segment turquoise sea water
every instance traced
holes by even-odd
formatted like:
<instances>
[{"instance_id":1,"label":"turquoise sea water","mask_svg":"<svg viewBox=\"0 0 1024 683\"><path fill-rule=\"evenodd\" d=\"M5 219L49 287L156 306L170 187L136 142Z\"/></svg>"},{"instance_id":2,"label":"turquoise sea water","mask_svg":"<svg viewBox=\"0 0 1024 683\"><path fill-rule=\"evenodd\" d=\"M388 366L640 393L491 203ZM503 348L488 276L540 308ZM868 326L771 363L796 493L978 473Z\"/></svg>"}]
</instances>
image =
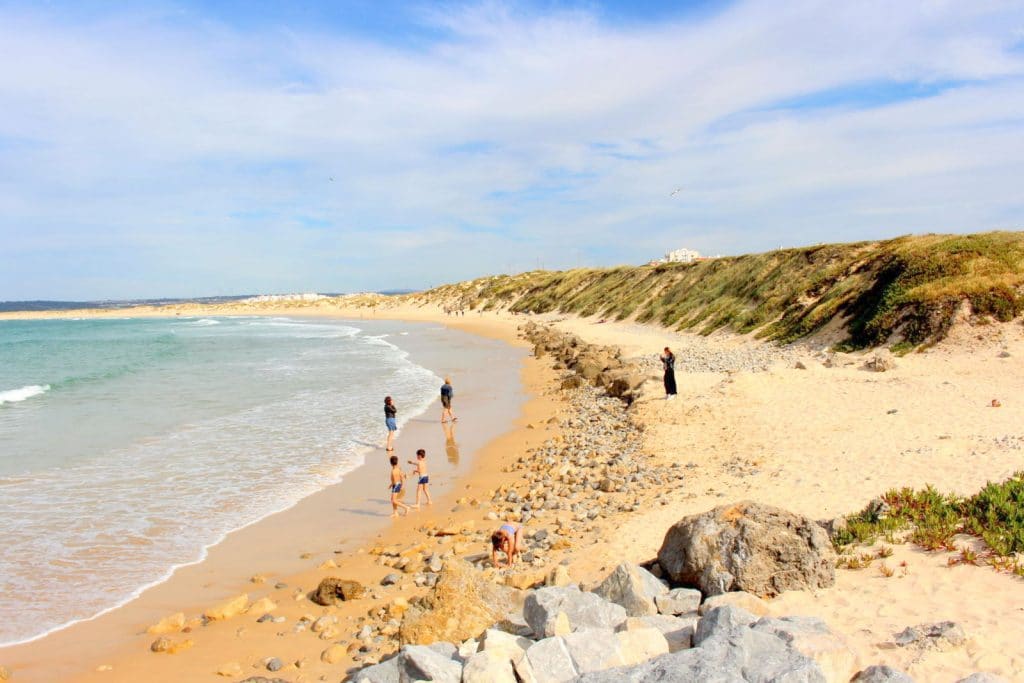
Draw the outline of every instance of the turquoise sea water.
<instances>
[{"instance_id":1,"label":"turquoise sea water","mask_svg":"<svg viewBox=\"0 0 1024 683\"><path fill-rule=\"evenodd\" d=\"M440 379L411 361L395 342L410 329L397 323L312 321L280 318L175 319L0 321L0 534L5 546L0 558L0 595L17 597L0 601L0 645L24 641L122 604L147 586L165 579L175 566L196 561L225 534L282 509L336 481L363 461L368 446L383 439L381 400L386 393L401 397L403 421L425 408L435 396Z\"/></svg>"}]
</instances>

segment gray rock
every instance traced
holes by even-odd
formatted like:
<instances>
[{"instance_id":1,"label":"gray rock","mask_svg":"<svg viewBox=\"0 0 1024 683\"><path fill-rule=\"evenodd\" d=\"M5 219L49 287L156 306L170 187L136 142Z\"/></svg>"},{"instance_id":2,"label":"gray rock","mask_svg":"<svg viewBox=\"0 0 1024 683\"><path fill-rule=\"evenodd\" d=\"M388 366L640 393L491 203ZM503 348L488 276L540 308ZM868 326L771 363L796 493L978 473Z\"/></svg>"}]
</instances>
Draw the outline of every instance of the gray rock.
<instances>
[{"instance_id":1,"label":"gray rock","mask_svg":"<svg viewBox=\"0 0 1024 683\"><path fill-rule=\"evenodd\" d=\"M399 661L397 655L377 664L362 669L355 674L353 678L353 683L399 683L400 678L399 669Z\"/></svg>"},{"instance_id":2,"label":"gray rock","mask_svg":"<svg viewBox=\"0 0 1024 683\"><path fill-rule=\"evenodd\" d=\"M721 634L707 640L697 647L658 657L633 667L626 667L582 676L577 680L582 683L692 683L697 681L711 683L825 683L825 676L813 661L790 648L779 638L744 627L737 627L727 634Z\"/></svg>"},{"instance_id":3,"label":"gray rock","mask_svg":"<svg viewBox=\"0 0 1024 683\"><path fill-rule=\"evenodd\" d=\"M763 597L774 596L786 590L817 589L833 585L835 580L835 553L827 533L814 521L778 508L744 500L737 504L722 506L701 514L686 517L668 529L658 554L658 562L674 582L699 588L706 595L715 595L734 590L744 590Z\"/></svg>"},{"instance_id":4,"label":"gray rock","mask_svg":"<svg viewBox=\"0 0 1024 683\"><path fill-rule=\"evenodd\" d=\"M842 637L831 630L825 622L815 617L790 616L781 618L763 617L751 626L754 630L769 633L781 639L788 645L816 662L829 681L848 681L854 670L856 656Z\"/></svg>"},{"instance_id":5,"label":"gray rock","mask_svg":"<svg viewBox=\"0 0 1024 683\"><path fill-rule=\"evenodd\" d=\"M578 673L586 673L605 670L610 668L622 666L628 663L623 658L620 648L620 643L613 631L605 629L582 629L562 637L567 650Z\"/></svg>"},{"instance_id":6,"label":"gray rock","mask_svg":"<svg viewBox=\"0 0 1024 683\"><path fill-rule=\"evenodd\" d=\"M460 683L462 674L462 664L441 654L430 647L417 645L407 645L402 647L397 658L398 662L399 683L413 683L419 681L435 681L447 683Z\"/></svg>"},{"instance_id":7,"label":"gray rock","mask_svg":"<svg viewBox=\"0 0 1024 683\"><path fill-rule=\"evenodd\" d=\"M914 679L902 672L886 665L872 665L859 672L851 679L851 683L914 683Z\"/></svg>"},{"instance_id":8,"label":"gray rock","mask_svg":"<svg viewBox=\"0 0 1024 683\"><path fill-rule=\"evenodd\" d=\"M563 639L559 637L550 637L536 642L527 650L524 657L515 668L521 679L534 681L536 683L556 683L573 680L578 674L574 664Z\"/></svg>"},{"instance_id":9,"label":"gray rock","mask_svg":"<svg viewBox=\"0 0 1024 683\"><path fill-rule=\"evenodd\" d=\"M530 639L512 634L498 629L488 629L483 633L478 649L483 652L489 652L495 655L508 660L514 664L518 662L533 643Z\"/></svg>"},{"instance_id":10,"label":"gray rock","mask_svg":"<svg viewBox=\"0 0 1024 683\"><path fill-rule=\"evenodd\" d=\"M964 644L966 640L966 636L962 627L954 622L945 621L931 624L924 624L913 627L909 627L894 636L894 641L900 648L912 645L942 650L948 650Z\"/></svg>"},{"instance_id":11,"label":"gray rock","mask_svg":"<svg viewBox=\"0 0 1024 683\"><path fill-rule=\"evenodd\" d=\"M398 583L401 579L400 575L396 573L390 573L381 579L380 584L383 586L388 586L393 585Z\"/></svg>"},{"instance_id":12,"label":"gray rock","mask_svg":"<svg viewBox=\"0 0 1024 683\"><path fill-rule=\"evenodd\" d=\"M727 634L736 628L749 626L757 621L757 617L749 612L737 607L727 605L712 609L697 622L692 640L694 645L698 645L717 634Z\"/></svg>"},{"instance_id":13,"label":"gray rock","mask_svg":"<svg viewBox=\"0 0 1024 683\"><path fill-rule=\"evenodd\" d=\"M668 594L668 589L659 579L642 567L623 562L592 591L597 595L624 608L628 616L645 616L659 613L654 598Z\"/></svg>"},{"instance_id":14,"label":"gray rock","mask_svg":"<svg viewBox=\"0 0 1024 683\"><path fill-rule=\"evenodd\" d=\"M289 681L279 678L270 678L262 676L254 676L242 680L238 683L290 683ZM4 680L1 677L0 680Z\"/></svg>"},{"instance_id":15,"label":"gray rock","mask_svg":"<svg viewBox=\"0 0 1024 683\"><path fill-rule=\"evenodd\" d=\"M641 624L657 629L665 638L668 643L670 652L674 652L691 647L694 633L699 618L695 616L678 617L665 615L653 615L636 618ZM620 630L624 627L620 626Z\"/></svg>"},{"instance_id":16,"label":"gray rock","mask_svg":"<svg viewBox=\"0 0 1024 683\"><path fill-rule=\"evenodd\" d=\"M458 647L452 643L444 642L435 642L426 646L431 650L449 659L458 659Z\"/></svg>"},{"instance_id":17,"label":"gray rock","mask_svg":"<svg viewBox=\"0 0 1024 683\"><path fill-rule=\"evenodd\" d=\"M266 661L266 667L270 672L275 672L283 668L283 664L281 660L277 657L273 657Z\"/></svg>"},{"instance_id":18,"label":"gray rock","mask_svg":"<svg viewBox=\"0 0 1024 683\"><path fill-rule=\"evenodd\" d=\"M956 683L1009 683L1008 680L994 674L986 672L978 672L961 679Z\"/></svg>"},{"instance_id":19,"label":"gray rock","mask_svg":"<svg viewBox=\"0 0 1024 683\"><path fill-rule=\"evenodd\" d=\"M657 595L654 599L659 614L675 616L698 611L703 596L699 590L686 588L676 588L663 595Z\"/></svg>"},{"instance_id":20,"label":"gray rock","mask_svg":"<svg viewBox=\"0 0 1024 683\"><path fill-rule=\"evenodd\" d=\"M583 628L603 628L612 630L626 619L625 609L619 605L607 602L595 594L580 591L575 585L563 587L546 587L530 592L525 601L523 614L532 631L539 637L547 637L555 635L555 626L559 613L566 614L571 632Z\"/></svg>"}]
</instances>

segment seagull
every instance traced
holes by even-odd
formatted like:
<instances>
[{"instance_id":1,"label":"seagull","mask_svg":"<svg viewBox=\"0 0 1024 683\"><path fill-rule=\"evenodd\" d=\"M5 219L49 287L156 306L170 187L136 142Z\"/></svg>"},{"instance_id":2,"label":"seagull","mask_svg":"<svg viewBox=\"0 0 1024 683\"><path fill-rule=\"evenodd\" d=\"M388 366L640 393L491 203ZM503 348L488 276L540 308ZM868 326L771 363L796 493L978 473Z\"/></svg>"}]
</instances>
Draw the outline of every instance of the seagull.
<instances>
[{"instance_id":1,"label":"seagull","mask_svg":"<svg viewBox=\"0 0 1024 683\"><path fill-rule=\"evenodd\" d=\"M682 187L678 187L670 193L670 197L674 197L675 196L680 192L682 191Z\"/></svg>"}]
</instances>

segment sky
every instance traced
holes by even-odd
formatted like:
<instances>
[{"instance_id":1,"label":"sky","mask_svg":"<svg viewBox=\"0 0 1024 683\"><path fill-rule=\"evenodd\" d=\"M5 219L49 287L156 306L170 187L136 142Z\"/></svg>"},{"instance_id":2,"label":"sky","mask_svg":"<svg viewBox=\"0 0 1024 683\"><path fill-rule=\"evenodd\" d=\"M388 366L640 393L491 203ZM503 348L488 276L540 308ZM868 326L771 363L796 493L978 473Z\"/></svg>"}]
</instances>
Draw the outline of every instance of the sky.
<instances>
[{"instance_id":1,"label":"sky","mask_svg":"<svg viewBox=\"0 0 1024 683\"><path fill-rule=\"evenodd\" d=\"M358 0L326 2L0 2L0 300L85 300L319 291L340 292L426 287L483 275L527 270L642 263L682 246L713 256L920 233L1024 228L1024 3L976 0L655 2L412 2Z\"/></svg>"}]
</instances>

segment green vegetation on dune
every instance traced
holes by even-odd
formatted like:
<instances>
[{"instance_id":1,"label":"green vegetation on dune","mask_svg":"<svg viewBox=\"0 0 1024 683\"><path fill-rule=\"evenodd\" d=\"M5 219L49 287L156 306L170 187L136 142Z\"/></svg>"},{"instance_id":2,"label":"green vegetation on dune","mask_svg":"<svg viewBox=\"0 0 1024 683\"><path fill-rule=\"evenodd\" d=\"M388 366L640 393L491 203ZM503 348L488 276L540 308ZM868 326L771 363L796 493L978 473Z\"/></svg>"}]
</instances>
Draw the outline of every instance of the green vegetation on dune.
<instances>
[{"instance_id":1,"label":"green vegetation on dune","mask_svg":"<svg viewBox=\"0 0 1024 683\"><path fill-rule=\"evenodd\" d=\"M967 498L942 494L930 487L920 490L906 488L887 492L880 499L885 505L870 504L861 512L846 517L846 527L835 534L833 541L838 551L843 552L855 544L872 544L881 537L892 543L907 539L928 550L961 551L960 559L954 558L952 563L963 562L977 565L983 561L998 569L1024 576L1024 483L1024 472L1019 472L1001 483L988 483L979 493ZM987 550L981 553L957 546L954 539L956 534L968 534L983 540ZM861 556L846 557L845 565L860 569Z\"/></svg>"},{"instance_id":2,"label":"green vegetation on dune","mask_svg":"<svg viewBox=\"0 0 1024 683\"><path fill-rule=\"evenodd\" d=\"M1024 312L1024 232L993 232L980 234L907 236L884 241L825 245L706 260L694 263L547 272L535 271L512 276L497 276L441 287L411 296L414 301L439 303L473 309L507 308L517 312L555 312L657 323L672 328L709 334L720 329L754 333L761 338L786 342L812 334L840 315L848 335L846 348L861 348L890 343L913 346L943 338L963 301L969 302L974 313L1007 322Z\"/></svg>"}]
</instances>

